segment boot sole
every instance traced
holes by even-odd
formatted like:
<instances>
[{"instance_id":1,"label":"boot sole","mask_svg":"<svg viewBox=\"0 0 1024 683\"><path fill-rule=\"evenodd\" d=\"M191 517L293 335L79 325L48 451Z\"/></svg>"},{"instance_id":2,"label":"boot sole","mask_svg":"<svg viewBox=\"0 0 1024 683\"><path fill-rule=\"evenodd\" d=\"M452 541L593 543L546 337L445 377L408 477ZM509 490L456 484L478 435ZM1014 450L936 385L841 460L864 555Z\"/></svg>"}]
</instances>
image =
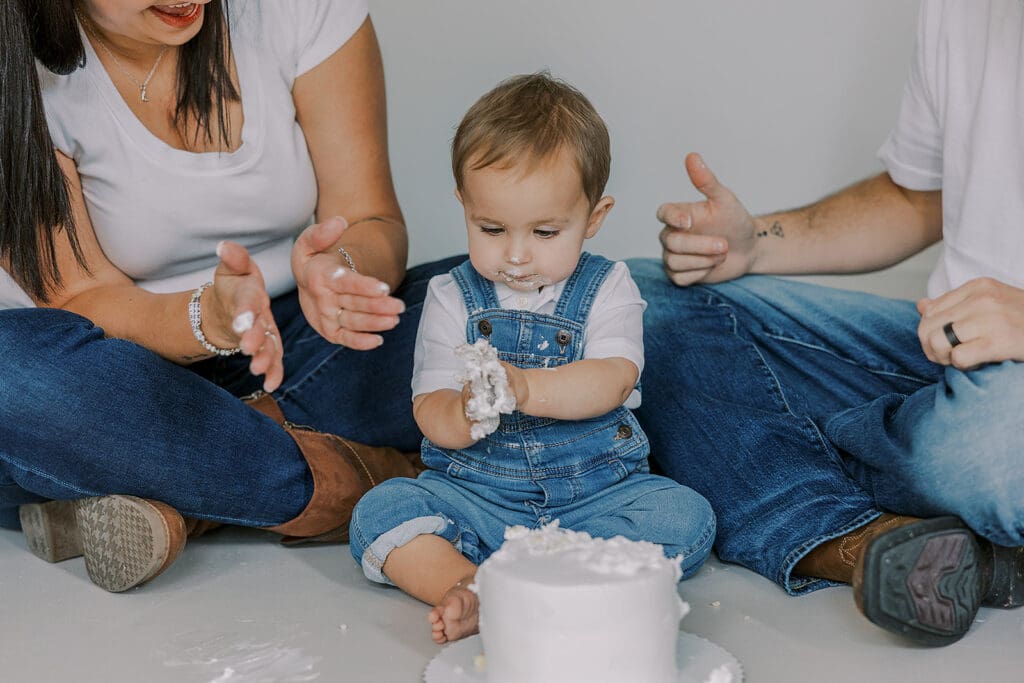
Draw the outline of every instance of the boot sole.
<instances>
[{"instance_id":1,"label":"boot sole","mask_svg":"<svg viewBox=\"0 0 1024 683\"><path fill-rule=\"evenodd\" d=\"M87 572L93 583L111 592L121 592L139 585L153 578L171 564L181 550L181 545L172 549L172 532L165 517L151 502L131 496L112 495L76 501L76 518L81 536ZM179 515L176 520L182 525L176 536L184 540L184 523Z\"/></svg>"},{"instance_id":2,"label":"boot sole","mask_svg":"<svg viewBox=\"0 0 1024 683\"><path fill-rule=\"evenodd\" d=\"M75 516L75 501L51 501L46 503L23 505L19 507L19 518L27 545L31 552L45 561L53 563L80 556L84 553L82 542Z\"/></svg>"},{"instance_id":3,"label":"boot sole","mask_svg":"<svg viewBox=\"0 0 1024 683\"><path fill-rule=\"evenodd\" d=\"M939 517L903 526L877 536L865 550L860 600L863 613L873 623L924 645L941 646L955 642L968 632L981 604L982 569L980 548L974 535L957 517Z\"/></svg>"}]
</instances>

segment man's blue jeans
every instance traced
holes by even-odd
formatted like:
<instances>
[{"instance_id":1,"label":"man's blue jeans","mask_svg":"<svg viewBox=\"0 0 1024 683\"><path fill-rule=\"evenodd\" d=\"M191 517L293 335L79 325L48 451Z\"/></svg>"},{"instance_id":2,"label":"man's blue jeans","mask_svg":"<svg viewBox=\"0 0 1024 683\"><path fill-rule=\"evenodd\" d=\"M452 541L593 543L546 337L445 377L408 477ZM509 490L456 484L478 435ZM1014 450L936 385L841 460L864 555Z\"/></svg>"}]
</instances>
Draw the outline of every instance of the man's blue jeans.
<instances>
[{"instance_id":1,"label":"man's blue jeans","mask_svg":"<svg viewBox=\"0 0 1024 683\"><path fill-rule=\"evenodd\" d=\"M648 306L645 316L645 371L643 375L643 405L636 413L650 440L652 457L669 475L709 498L718 519L717 551L723 560L739 563L775 581L796 595L830 583L790 574L797 562L817 545L866 524L883 510L919 516L957 514L980 535L1004 546L1024 546L1024 363L1004 362L965 372L931 363L922 352L916 332L919 317L913 303L756 275L717 285L677 288L666 279L659 261L643 259L628 262Z\"/></svg>"},{"instance_id":2,"label":"man's blue jeans","mask_svg":"<svg viewBox=\"0 0 1024 683\"><path fill-rule=\"evenodd\" d=\"M255 527L279 525L303 511L312 493L312 478L303 456L283 428L237 399L260 388L262 379L249 374L247 356L217 358L186 367L178 366L129 341L108 338L87 319L65 311L48 309L0 310L0 494L0 525L17 527L16 506L25 503L119 493L165 501L187 516ZM408 306L397 328L384 334L385 344L374 352L355 351L328 343L306 324L294 292L277 298L272 304L284 346L285 381L274 395L288 420L373 445L391 445L405 451L417 451L422 437L412 417L410 384L414 341L428 279L461 263L462 256L410 269L396 295Z\"/></svg>"}]
</instances>

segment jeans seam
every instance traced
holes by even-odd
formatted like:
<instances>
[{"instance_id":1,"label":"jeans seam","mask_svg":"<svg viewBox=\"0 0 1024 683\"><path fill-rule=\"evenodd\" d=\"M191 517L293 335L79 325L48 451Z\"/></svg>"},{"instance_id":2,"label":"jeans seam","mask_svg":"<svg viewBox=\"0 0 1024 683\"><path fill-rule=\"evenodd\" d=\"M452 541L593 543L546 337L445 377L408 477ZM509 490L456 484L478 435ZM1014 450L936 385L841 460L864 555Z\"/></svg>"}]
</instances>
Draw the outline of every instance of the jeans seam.
<instances>
[{"instance_id":1,"label":"jeans seam","mask_svg":"<svg viewBox=\"0 0 1024 683\"><path fill-rule=\"evenodd\" d=\"M741 341L754 352L761 366L762 373L768 378L771 391L780 402L785 412L791 415L796 416L787 400L780 381L760 350L755 343L742 337L739 333L740 324L733 310L732 302L717 296L706 286L700 286L707 297L706 305L724 310L730 321L732 334Z\"/></svg>"},{"instance_id":2,"label":"jeans seam","mask_svg":"<svg viewBox=\"0 0 1024 683\"><path fill-rule=\"evenodd\" d=\"M713 515L709 522L705 527L700 537L679 553L684 559L693 555L695 551L709 545L709 541L713 541L717 530L717 522Z\"/></svg>"},{"instance_id":3,"label":"jeans seam","mask_svg":"<svg viewBox=\"0 0 1024 683\"><path fill-rule=\"evenodd\" d=\"M934 384L934 380L921 378L903 373L882 368L873 368L861 362L842 356L827 348L782 335L766 332L766 336L780 342L793 344L825 354L849 365L864 369L873 374L902 379L924 386Z\"/></svg>"}]
</instances>

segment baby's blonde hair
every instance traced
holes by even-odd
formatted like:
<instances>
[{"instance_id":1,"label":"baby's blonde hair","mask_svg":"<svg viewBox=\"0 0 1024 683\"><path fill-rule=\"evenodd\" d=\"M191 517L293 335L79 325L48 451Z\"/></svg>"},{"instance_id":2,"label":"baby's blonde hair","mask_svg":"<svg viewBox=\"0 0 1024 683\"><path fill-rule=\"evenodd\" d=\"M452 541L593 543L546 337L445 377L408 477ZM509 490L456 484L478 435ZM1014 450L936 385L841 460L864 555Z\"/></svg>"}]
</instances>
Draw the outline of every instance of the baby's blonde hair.
<instances>
[{"instance_id":1,"label":"baby's blonde hair","mask_svg":"<svg viewBox=\"0 0 1024 683\"><path fill-rule=\"evenodd\" d=\"M565 149L574 157L584 190L592 209L601 198L610 173L610 141L606 125L587 98L573 86L542 72L509 78L484 95L467 111L456 132L452 145L452 165L457 189L462 193L465 169L477 170L497 164L511 165L524 159L533 165Z\"/></svg>"}]
</instances>

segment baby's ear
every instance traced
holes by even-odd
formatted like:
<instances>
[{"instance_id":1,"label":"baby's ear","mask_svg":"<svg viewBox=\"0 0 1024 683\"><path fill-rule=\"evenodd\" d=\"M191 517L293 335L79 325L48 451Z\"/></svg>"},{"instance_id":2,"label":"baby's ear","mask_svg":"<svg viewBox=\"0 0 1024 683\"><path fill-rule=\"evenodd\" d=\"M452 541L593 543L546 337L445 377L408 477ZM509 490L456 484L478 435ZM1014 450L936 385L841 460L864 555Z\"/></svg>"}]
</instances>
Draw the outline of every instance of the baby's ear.
<instances>
[{"instance_id":1,"label":"baby's ear","mask_svg":"<svg viewBox=\"0 0 1024 683\"><path fill-rule=\"evenodd\" d=\"M463 197L462 199L461 193L458 187L457 186L454 190L454 194L457 200L462 204L464 204Z\"/></svg>"},{"instance_id":2,"label":"baby's ear","mask_svg":"<svg viewBox=\"0 0 1024 683\"><path fill-rule=\"evenodd\" d=\"M585 235L587 239L594 237L600 229L606 217L614 205L615 201L613 197L606 196L601 198L595 206L590 215L587 228Z\"/></svg>"}]
</instances>

